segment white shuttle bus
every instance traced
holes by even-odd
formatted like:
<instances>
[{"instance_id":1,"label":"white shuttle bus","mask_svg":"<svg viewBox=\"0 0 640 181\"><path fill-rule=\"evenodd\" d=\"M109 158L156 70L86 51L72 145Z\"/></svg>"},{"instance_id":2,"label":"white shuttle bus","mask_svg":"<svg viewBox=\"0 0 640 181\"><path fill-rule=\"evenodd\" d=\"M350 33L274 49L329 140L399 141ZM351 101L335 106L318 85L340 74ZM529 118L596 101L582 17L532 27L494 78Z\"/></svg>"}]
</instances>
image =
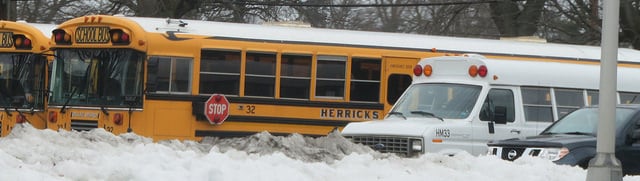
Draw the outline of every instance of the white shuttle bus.
<instances>
[{"instance_id":1,"label":"white shuttle bus","mask_svg":"<svg viewBox=\"0 0 640 181\"><path fill-rule=\"evenodd\" d=\"M474 155L487 154L487 141L536 135L553 122L570 112L584 106L598 104L598 95L600 67L599 54L593 53L590 60L577 57L573 59L541 57L511 56L495 56L490 58L475 54L456 56L435 57L422 59L414 68L414 78L412 84L403 94L383 120L350 123L341 131L342 135L356 143L361 143L381 152L397 153L406 156L413 156L428 152L452 155L464 151ZM618 69L618 103L640 103L640 52L623 48L619 55L621 59Z\"/></svg>"}]
</instances>

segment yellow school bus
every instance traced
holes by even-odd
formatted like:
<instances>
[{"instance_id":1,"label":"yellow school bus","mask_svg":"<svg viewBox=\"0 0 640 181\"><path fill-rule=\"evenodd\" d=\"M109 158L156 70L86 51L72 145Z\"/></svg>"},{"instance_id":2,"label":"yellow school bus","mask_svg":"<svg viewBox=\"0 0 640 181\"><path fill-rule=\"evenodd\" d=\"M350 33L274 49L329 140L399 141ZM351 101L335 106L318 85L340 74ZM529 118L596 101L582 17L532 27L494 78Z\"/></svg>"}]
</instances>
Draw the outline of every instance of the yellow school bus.
<instances>
[{"instance_id":1,"label":"yellow school bus","mask_svg":"<svg viewBox=\"0 0 640 181\"><path fill-rule=\"evenodd\" d=\"M243 136L265 131L275 135L295 133L312 136L325 135L352 122L381 119L411 82L415 64L422 58L460 53L480 53L488 57L508 57L512 59L533 60L540 58L546 61L582 61L586 55L573 53L586 51L584 47L552 44L388 33L268 25L227 23L204 21L98 15L92 15L72 19L62 23L51 33L52 49L56 55L52 70L48 108L48 129L85 130L102 128L115 134L130 132L160 140L165 139L197 140L207 136L225 137L230 136ZM212 96L225 102L225 119L212 121L210 115L213 106L209 103Z\"/></svg>"},{"instance_id":2,"label":"yellow school bus","mask_svg":"<svg viewBox=\"0 0 640 181\"><path fill-rule=\"evenodd\" d=\"M50 44L49 35L56 25L50 24L39 24L20 22L4 21L0 21L0 33L1 37L0 50L0 110L0 136L4 136L8 135L17 123L30 123L33 127L42 129L46 127L47 117L45 110L46 102L46 89L48 62L50 56L49 49Z\"/></svg>"}]
</instances>

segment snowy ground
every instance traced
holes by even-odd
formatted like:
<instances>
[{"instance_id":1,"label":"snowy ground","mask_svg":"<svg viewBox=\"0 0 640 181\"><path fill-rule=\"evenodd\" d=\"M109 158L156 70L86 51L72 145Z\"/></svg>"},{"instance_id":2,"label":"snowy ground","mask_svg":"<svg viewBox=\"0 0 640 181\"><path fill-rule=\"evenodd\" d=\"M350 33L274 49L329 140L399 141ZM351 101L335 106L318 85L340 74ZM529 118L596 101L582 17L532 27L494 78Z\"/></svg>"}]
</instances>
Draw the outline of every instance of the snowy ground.
<instances>
[{"instance_id":1,"label":"snowy ground","mask_svg":"<svg viewBox=\"0 0 640 181\"><path fill-rule=\"evenodd\" d=\"M279 137L264 133L245 138L223 139L206 139L199 143L195 142L165 141L154 143L150 139L131 134L113 135L101 129L83 133L65 131L37 130L29 126L17 126L9 136L0 139L0 180L180 180L329 180L333 181L364 180L443 180L454 181L458 180L491 181L511 180L562 181L585 180L587 171L580 168L556 165L548 161L535 158L522 158L514 162L503 161L497 158L489 156L476 157L466 154L451 157L432 154L426 154L418 158L400 158L393 155L376 153L365 147L352 144L337 134L319 138L309 138L298 135ZM624 181L640 181L640 176L626 176Z\"/></svg>"}]
</instances>

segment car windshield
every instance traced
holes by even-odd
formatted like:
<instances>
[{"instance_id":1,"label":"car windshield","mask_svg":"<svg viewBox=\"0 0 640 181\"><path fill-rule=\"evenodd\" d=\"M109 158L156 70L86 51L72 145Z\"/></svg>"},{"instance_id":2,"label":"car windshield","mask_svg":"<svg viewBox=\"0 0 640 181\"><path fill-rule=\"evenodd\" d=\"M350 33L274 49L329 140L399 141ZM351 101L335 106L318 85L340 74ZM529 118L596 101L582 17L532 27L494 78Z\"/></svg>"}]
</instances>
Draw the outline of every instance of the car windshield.
<instances>
[{"instance_id":1,"label":"car windshield","mask_svg":"<svg viewBox=\"0 0 640 181\"><path fill-rule=\"evenodd\" d=\"M583 108L575 111L567 115L549 127L544 131L540 134L572 134L591 135L595 136L597 132L598 122L598 108ZM620 130L622 126L626 124L626 123L633 114L635 110L627 108L616 108L616 130Z\"/></svg>"},{"instance_id":2,"label":"car windshield","mask_svg":"<svg viewBox=\"0 0 640 181\"><path fill-rule=\"evenodd\" d=\"M407 89L400 100L396 104L392 112L389 116L399 116L401 115L406 118L411 117L433 117L437 119L463 119L469 116L477 100L482 87L477 85L454 84L446 83L427 83L423 84L414 84Z\"/></svg>"},{"instance_id":3,"label":"car windshield","mask_svg":"<svg viewBox=\"0 0 640 181\"><path fill-rule=\"evenodd\" d=\"M51 105L92 106L101 106L124 107L133 104L141 106L141 99L134 99L142 96L143 74L143 66L144 54L140 52L130 49L56 49L57 58L53 66L51 86L51 92L49 102ZM133 103L124 102L129 99L139 102Z\"/></svg>"},{"instance_id":4,"label":"car windshield","mask_svg":"<svg viewBox=\"0 0 640 181\"><path fill-rule=\"evenodd\" d=\"M24 53L0 53L0 107L5 108L30 108L39 109L43 108L44 102L44 84L45 68L47 61L44 56Z\"/></svg>"}]
</instances>

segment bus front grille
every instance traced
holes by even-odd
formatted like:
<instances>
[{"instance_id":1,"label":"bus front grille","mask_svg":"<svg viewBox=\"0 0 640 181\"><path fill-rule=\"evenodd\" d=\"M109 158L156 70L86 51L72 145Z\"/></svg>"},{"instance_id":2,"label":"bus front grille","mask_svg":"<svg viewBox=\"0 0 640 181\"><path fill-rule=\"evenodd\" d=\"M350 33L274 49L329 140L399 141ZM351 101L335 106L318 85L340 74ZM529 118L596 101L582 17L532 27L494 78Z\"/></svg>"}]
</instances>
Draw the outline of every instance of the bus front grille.
<instances>
[{"instance_id":1,"label":"bus front grille","mask_svg":"<svg viewBox=\"0 0 640 181\"><path fill-rule=\"evenodd\" d=\"M384 153L395 153L401 155L408 156L412 155L410 147L410 140L413 138L405 137L401 137L379 136L353 136L349 138L355 143L362 144L368 146L377 151Z\"/></svg>"},{"instance_id":2,"label":"bus front grille","mask_svg":"<svg viewBox=\"0 0 640 181\"><path fill-rule=\"evenodd\" d=\"M78 120L72 120L71 123L71 130L80 131L88 131L92 129L94 129L98 127L98 125L97 121Z\"/></svg>"}]
</instances>

